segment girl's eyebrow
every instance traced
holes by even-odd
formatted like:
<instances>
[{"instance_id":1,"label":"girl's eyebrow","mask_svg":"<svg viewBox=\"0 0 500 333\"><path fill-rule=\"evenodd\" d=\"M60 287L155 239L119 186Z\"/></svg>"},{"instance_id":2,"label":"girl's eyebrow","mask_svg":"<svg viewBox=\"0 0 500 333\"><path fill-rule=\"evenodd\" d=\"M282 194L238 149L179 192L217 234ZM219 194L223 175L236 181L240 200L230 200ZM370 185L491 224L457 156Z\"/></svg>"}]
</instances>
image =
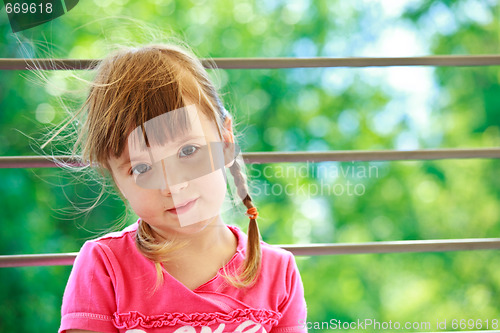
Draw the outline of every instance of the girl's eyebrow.
<instances>
[{"instance_id":1,"label":"girl's eyebrow","mask_svg":"<svg viewBox=\"0 0 500 333\"><path fill-rule=\"evenodd\" d=\"M206 136L204 135L200 135L190 134L179 138L173 142L179 144L185 142L183 141L188 141L194 139L205 139L205 143L206 141Z\"/></svg>"}]
</instances>

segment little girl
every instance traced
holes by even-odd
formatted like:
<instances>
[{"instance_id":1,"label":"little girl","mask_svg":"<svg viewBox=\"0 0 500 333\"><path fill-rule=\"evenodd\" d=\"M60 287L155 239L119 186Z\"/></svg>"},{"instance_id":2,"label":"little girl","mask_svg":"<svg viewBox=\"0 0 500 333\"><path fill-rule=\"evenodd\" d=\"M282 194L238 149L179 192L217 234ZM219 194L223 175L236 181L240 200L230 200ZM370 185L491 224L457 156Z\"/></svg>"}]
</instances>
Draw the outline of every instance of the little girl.
<instances>
[{"instance_id":1,"label":"little girl","mask_svg":"<svg viewBox=\"0 0 500 333\"><path fill-rule=\"evenodd\" d=\"M177 46L153 45L135 49L127 49L115 53L103 60L96 69L96 76L83 110L88 112L77 146L83 159L99 167L111 176L121 195L139 217L138 221L125 229L85 243L74 264L63 298L60 332L199 332L305 332L306 307L301 279L292 253L261 242L256 220L257 211L248 192L233 134L231 117L223 106L203 66L189 51ZM220 215L221 208L226 192L226 167L230 171L239 195L247 209L250 220L247 237L239 228L225 224Z\"/></svg>"}]
</instances>

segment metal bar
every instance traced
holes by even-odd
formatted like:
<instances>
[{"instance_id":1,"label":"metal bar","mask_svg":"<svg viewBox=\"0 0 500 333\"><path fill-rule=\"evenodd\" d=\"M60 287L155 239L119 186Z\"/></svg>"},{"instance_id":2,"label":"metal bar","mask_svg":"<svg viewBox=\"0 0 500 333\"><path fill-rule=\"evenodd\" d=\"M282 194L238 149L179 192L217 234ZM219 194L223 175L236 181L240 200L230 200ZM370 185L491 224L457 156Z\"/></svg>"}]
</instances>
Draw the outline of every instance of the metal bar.
<instances>
[{"instance_id":1,"label":"metal bar","mask_svg":"<svg viewBox=\"0 0 500 333\"><path fill-rule=\"evenodd\" d=\"M95 68L100 61L99 59L48 59L26 58L0 58L0 70L74 70L87 70Z\"/></svg>"},{"instance_id":2,"label":"metal bar","mask_svg":"<svg viewBox=\"0 0 500 333\"><path fill-rule=\"evenodd\" d=\"M378 67L401 66L495 66L500 65L500 55L491 54L493 55L442 55L415 57L382 57L378 58L370 57L332 58L326 57L304 58L225 58L201 59L202 63L206 68L235 69L311 68L312 67L320 68L325 67ZM51 70L67 70L71 69L82 70L92 69L99 63L100 59L62 59L0 58L0 70L30 70L34 69Z\"/></svg>"},{"instance_id":3,"label":"metal bar","mask_svg":"<svg viewBox=\"0 0 500 333\"><path fill-rule=\"evenodd\" d=\"M359 150L353 151L338 151L316 152L259 152L243 153L243 157L246 163L256 164L261 163L298 162L303 162L346 161L379 161L402 160L422 160L445 159L491 158L500 158L500 149L496 148L482 148L480 149L431 149L407 151L388 150L376 151L363 151Z\"/></svg>"},{"instance_id":4,"label":"metal bar","mask_svg":"<svg viewBox=\"0 0 500 333\"><path fill-rule=\"evenodd\" d=\"M45 266L68 265L72 265L78 253L77 251L72 253L50 254L40 254L18 255L4 255L0 256L0 267L13 267L36 266Z\"/></svg>"},{"instance_id":5,"label":"metal bar","mask_svg":"<svg viewBox=\"0 0 500 333\"><path fill-rule=\"evenodd\" d=\"M69 156L57 156L53 157L58 161L53 160L50 156L0 156L0 169L13 168L56 168L59 162L66 163L75 166L83 166L87 164L83 164L76 159Z\"/></svg>"},{"instance_id":6,"label":"metal bar","mask_svg":"<svg viewBox=\"0 0 500 333\"><path fill-rule=\"evenodd\" d=\"M338 151L316 152L252 152L242 153L245 162L250 164L292 162L303 162L346 161L379 161L402 160L418 160L451 159L486 158L500 158L500 148L482 148L480 149L434 149L407 151L388 150L376 151ZM0 168L48 168L57 166L56 162L51 157L37 156L0 156ZM85 165L70 156L55 156L56 160L76 166L83 166Z\"/></svg>"},{"instance_id":7,"label":"metal bar","mask_svg":"<svg viewBox=\"0 0 500 333\"><path fill-rule=\"evenodd\" d=\"M454 239L432 240L394 241L378 242L356 243L323 244L303 245L279 245L280 247L289 251L298 256L334 255L353 254L393 253L414 252L433 252L462 251L496 249L500 249L500 238L479 238L477 239Z\"/></svg>"},{"instance_id":8,"label":"metal bar","mask_svg":"<svg viewBox=\"0 0 500 333\"><path fill-rule=\"evenodd\" d=\"M57 162L52 159L48 156L0 156L0 169L5 168L50 168L57 167ZM57 156L54 158L58 161L69 164L75 166L84 166L85 164L80 163L77 159L71 158L71 156Z\"/></svg>"},{"instance_id":9,"label":"metal bar","mask_svg":"<svg viewBox=\"0 0 500 333\"><path fill-rule=\"evenodd\" d=\"M462 251L481 250L489 250L500 249L500 238L478 238L474 239L452 239L430 240L392 241L387 241L360 243L317 244L307 245L276 245L291 252L297 256L338 255L354 254L397 253L428 252ZM72 265L76 256L79 253L63 253L56 254L6 255L0 256L0 267L46 266L53 265Z\"/></svg>"}]
</instances>

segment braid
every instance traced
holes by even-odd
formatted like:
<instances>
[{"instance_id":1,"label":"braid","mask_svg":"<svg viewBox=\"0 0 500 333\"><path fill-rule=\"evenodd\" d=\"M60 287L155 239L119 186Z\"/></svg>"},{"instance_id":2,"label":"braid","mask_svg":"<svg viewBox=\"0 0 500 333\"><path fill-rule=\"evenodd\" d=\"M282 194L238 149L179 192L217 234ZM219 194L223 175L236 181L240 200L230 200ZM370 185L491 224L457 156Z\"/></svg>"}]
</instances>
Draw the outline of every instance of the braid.
<instances>
[{"instance_id":1,"label":"braid","mask_svg":"<svg viewBox=\"0 0 500 333\"><path fill-rule=\"evenodd\" d=\"M260 268L261 262L261 258L260 235L256 219L257 215L255 212L250 219L248 231L247 254L243 266L241 274L236 279L236 281L230 278L229 279L233 284L241 287L245 287L253 284L257 278ZM234 180L238 194L246 208L249 210L256 211L255 207L248 192L247 182L238 160L234 160L234 164L229 168Z\"/></svg>"}]
</instances>

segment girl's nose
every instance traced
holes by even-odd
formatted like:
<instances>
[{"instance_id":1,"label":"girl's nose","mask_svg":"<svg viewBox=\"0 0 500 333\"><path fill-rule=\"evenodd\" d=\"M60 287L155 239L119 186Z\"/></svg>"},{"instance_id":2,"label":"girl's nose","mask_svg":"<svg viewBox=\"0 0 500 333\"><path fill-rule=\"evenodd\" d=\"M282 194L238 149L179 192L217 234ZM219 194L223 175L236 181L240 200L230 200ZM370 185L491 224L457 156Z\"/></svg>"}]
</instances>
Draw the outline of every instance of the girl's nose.
<instances>
[{"instance_id":1,"label":"girl's nose","mask_svg":"<svg viewBox=\"0 0 500 333\"><path fill-rule=\"evenodd\" d=\"M168 185L164 188L161 189L161 191L162 195L167 196L171 196L179 193L188 186L188 182L183 182L181 183L169 186Z\"/></svg>"},{"instance_id":2,"label":"girl's nose","mask_svg":"<svg viewBox=\"0 0 500 333\"><path fill-rule=\"evenodd\" d=\"M174 185L169 185L168 179L167 176L167 170L165 165L164 160L161 160L162 170L163 180L162 178L163 185L161 189L162 195L167 196L171 196L172 194L176 194L178 193L188 186L188 182L187 181L183 181L178 183Z\"/></svg>"}]
</instances>

